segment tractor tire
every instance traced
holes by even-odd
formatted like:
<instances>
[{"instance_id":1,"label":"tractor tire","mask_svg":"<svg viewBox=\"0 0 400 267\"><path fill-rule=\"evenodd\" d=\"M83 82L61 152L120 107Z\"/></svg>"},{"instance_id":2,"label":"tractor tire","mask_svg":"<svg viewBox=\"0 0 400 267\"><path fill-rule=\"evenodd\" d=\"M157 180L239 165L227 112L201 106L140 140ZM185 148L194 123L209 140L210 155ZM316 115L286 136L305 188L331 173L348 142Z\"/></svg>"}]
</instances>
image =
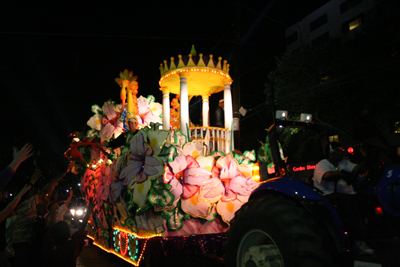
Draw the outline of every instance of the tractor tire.
<instances>
[{"instance_id":1,"label":"tractor tire","mask_svg":"<svg viewBox=\"0 0 400 267\"><path fill-rule=\"evenodd\" d=\"M311 267L344 266L337 263L338 257L331 237L325 227L317 221L299 204L285 196L269 193L256 197L243 205L241 209L237 211L229 229L227 238L226 247L225 262L227 267L273 266L286 267L298 266L301 267Z\"/></svg>"}]
</instances>

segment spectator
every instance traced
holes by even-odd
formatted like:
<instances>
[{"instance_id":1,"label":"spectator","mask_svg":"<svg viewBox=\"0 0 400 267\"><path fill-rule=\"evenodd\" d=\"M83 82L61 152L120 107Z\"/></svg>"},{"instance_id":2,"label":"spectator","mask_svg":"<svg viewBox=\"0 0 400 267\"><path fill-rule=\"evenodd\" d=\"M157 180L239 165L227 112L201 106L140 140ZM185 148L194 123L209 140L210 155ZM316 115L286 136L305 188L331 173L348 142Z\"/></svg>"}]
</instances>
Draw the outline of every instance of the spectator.
<instances>
[{"instance_id":1,"label":"spectator","mask_svg":"<svg viewBox=\"0 0 400 267\"><path fill-rule=\"evenodd\" d=\"M0 192L5 187L12 177L21 163L23 162L31 156L32 156L32 145L28 143L23 146L21 150L19 150L15 147L13 147L13 160L0 174Z\"/></svg>"},{"instance_id":2,"label":"spectator","mask_svg":"<svg viewBox=\"0 0 400 267\"><path fill-rule=\"evenodd\" d=\"M23 188L17 196L8 204L6 208L0 211L0 239L1 237L0 244L0 260L1 266L9 266L8 260L6 258L5 251L7 247L6 234L6 220L5 220L11 213L13 211L20 201L22 196L32 188L41 175L40 171L36 170L33 175L29 183L23 187ZM10 249L12 244L8 244Z\"/></svg>"},{"instance_id":3,"label":"spectator","mask_svg":"<svg viewBox=\"0 0 400 267\"><path fill-rule=\"evenodd\" d=\"M65 172L61 177L53 180L49 183L37 194L36 194L19 204L16 210L16 215L17 217L14 232L12 239L13 249L14 247L15 256L10 259L12 266L32 266L33 264L31 260L33 257L32 253L33 253L32 237L34 224L35 220L37 217L37 203L43 202L46 206L51 196L51 194L60 179L65 176ZM35 173L39 171L37 170Z\"/></svg>"},{"instance_id":4,"label":"spectator","mask_svg":"<svg viewBox=\"0 0 400 267\"><path fill-rule=\"evenodd\" d=\"M58 211L56 215L56 222L64 220L64 215L67 211L73 195L73 190L70 190L69 192L70 194L65 203L58 208Z\"/></svg>"},{"instance_id":5,"label":"spectator","mask_svg":"<svg viewBox=\"0 0 400 267\"><path fill-rule=\"evenodd\" d=\"M94 208L94 203L90 202L86 213L82 223L78 231L73 234L70 239L70 227L66 221L60 221L56 222L56 213L54 207L50 210L50 226L45 238L42 255L43 259L42 266L57 267L72 267L76 266L76 259L81 253L85 242L84 240L86 236L85 229L89 218Z\"/></svg>"}]
</instances>

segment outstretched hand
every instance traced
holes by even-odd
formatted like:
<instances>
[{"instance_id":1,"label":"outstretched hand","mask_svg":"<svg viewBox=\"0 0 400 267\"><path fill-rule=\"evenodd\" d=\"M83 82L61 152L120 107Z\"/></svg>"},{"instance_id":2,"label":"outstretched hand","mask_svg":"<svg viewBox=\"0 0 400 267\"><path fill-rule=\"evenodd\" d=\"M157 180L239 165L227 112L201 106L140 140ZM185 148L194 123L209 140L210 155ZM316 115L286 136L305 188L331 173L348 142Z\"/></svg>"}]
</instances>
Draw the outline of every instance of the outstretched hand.
<instances>
[{"instance_id":1,"label":"outstretched hand","mask_svg":"<svg viewBox=\"0 0 400 267\"><path fill-rule=\"evenodd\" d=\"M13 154L14 160L18 160L21 163L34 154L32 152L33 147L31 144L27 143L20 149L22 150L18 150L17 147L13 147Z\"/></svg>"},{"instance_id":2,"label":"outstretched hand","mask_svg":"<svg viewBox=\"0 0 400 267\"><path fill-rule=\"evenodd\" d=\"M40 170L38 169L36 169L33 174L31 178L30 183L35 184L37 181L42 175Z\"/></svg>"},{"instance_id":3,"label":"outstretched hand","mask_svg":"<svg viewBox=\"0 0 400 267\"><path fill-rule=\"evenodd\" d=\"M15 147L13 147L13 160L10 164L9 167L11 167L14 171L15 172L21 163L33 155L32 148L33 150L33 146L31 144L27 143L19 150Z\"/></svg>"}]
</instances>

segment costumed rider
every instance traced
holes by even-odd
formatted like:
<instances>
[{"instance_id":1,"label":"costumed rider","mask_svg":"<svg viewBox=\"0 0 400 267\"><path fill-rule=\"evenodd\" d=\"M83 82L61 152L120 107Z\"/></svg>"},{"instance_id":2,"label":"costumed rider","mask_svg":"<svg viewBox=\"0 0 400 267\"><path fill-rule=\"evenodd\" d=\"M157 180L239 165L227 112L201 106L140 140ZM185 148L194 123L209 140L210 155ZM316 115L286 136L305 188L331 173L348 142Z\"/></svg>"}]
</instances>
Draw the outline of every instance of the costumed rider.
<instances>
[{"instance_id":1,"label":"costumed rider","mask_svg":"<svg viewBox=\"0 0 400 267\"><path fill-rule=\"evenodd\" d=\"M219 104L215 111L213 119L213 126L224 128L224 99L220 99L219 102Z\"/></svg>"},{"instance_id":2,"label":"costumed rider","mask_svg":"<svg viewBox=\"0 0 400 267\"><path fill-rule=\"evenodd\" d=\"M130 144L134 136L136 135L137 131L137 119L133 116L131 116L126 119L126 123L128 131L126 131L120 135L117 139L114 139L113 141L104 144L105 146L114 150L115 149L120 148L121 150L121 155L122 155L118 163L118 171L119 171L127 165L130 149Z\"/></svg>"},{"instance_id":3,"label":"costumed rider","mask_svg":"<svg viewBox=\"0 0 400 267\"><path fill-rule=\"evenodd\" d=\"M374 250L369 247L365 242L365 235L362 230L363 226L363 221L366 215L371 213L378 204L377 200L374 196L358 193L354 189L352 185L357 177L364 176L367 174L367 166L364 164L355 164L346 159L344 150L340 144L333 141L330 145L330 152L328 158L320 161L316 166L314 173L314 186L323 192L331 203L337 207L337 209L343 220L345 225L348 229L349 237L353 242L354 247L357 252L361 254L375 254Z\"/></svg>"}]
</instances>

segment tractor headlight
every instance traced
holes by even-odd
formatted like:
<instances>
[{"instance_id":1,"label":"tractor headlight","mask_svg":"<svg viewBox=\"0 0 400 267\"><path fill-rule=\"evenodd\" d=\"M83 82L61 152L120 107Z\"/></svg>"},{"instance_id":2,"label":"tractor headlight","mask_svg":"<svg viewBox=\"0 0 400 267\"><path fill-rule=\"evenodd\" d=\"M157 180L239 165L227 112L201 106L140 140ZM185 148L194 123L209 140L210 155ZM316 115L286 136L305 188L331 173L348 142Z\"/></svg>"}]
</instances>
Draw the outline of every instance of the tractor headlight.
<instances>
[{"instance_id":1,"label":"tractor headlight","mask_svg":"<svg viewBox=\"0 0 400 267\"><path fill-rule=\"evenodd\" d=\"M253 165L252 172L252 176L254 181L256 182L260 182L260 168L259 163L254 163Z\"/></svg>"}]
</instances>

